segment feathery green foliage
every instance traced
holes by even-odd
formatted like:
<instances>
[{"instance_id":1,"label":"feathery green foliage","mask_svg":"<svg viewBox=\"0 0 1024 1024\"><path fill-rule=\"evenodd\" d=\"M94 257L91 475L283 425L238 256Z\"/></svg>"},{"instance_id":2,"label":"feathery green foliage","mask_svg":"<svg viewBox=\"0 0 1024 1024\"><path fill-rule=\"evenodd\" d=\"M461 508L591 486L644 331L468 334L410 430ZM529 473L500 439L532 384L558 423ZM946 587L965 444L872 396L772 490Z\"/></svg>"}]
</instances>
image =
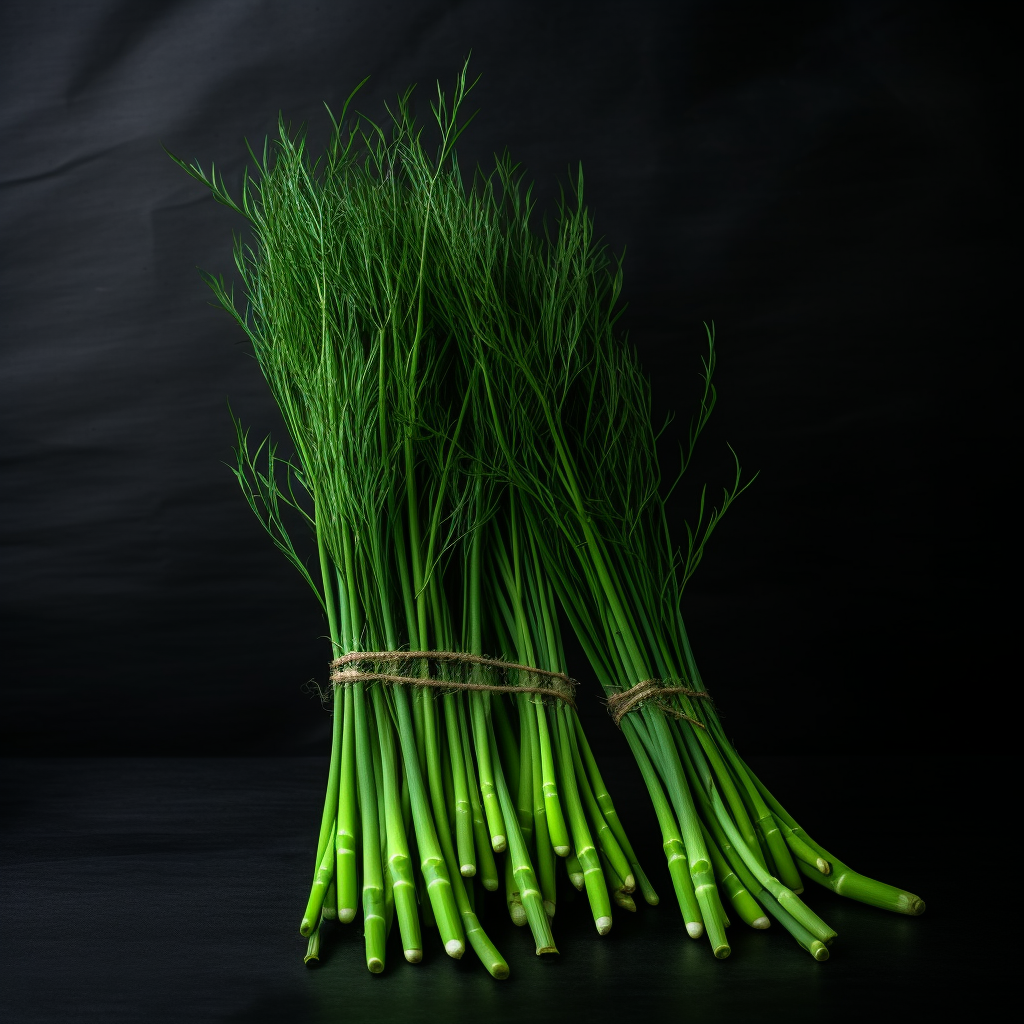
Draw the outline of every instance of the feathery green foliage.
<instances>
[{"instance_id":1,"label":"feathery green foliage","mask_svg":"<svg viewBox=\"0 0 1024 1024\"><path fill-rule=\"evenodd\" d=\"M713 332L709 330L703 394L674 481L663 486L648 384L618 326L622 270L595 238L580 172L545 232L536 230L532 193L508 155L464 180L454 147L470 120L461 114L472 85L463 68L450 102L440 88L432 107L438 138L431 149L411 113L411 91L399 97L384 128L361 116L349 120L350 96L318 161L283 120L233 197L217 170L177 162L248 225L234 245L244 304L221 277L206 276L216 298L247 334L295 450L284 460L269 438L254 447L237 419L236 475L246 500L274 542L312 588L327 617L334 659L357 651L497 653L526 669L509 670L501 692L455 688L488 679L482 666L415 657L369 666L376 673L437 677L449 687L394 686L336 666L332 752L311 888L300 931L310 939L306 962L317 961L323 920L351 923L362 909L367 968L384 970L386 938L396 918L406 959L421 960L425 930L435 926L447 954L459 958L469 943L494 978L509 972L475 912L485 893L502 888L513 921L529 927L538 954L553 952L559 857L574 886L585 889L598 933L611 929L614 906L634 911L636 887L651 905L659 901L628 840L576 712L565 702L525 691L543 674L567 672L560 622L570 623L607 695L656 680L704 690L680 612L682 594L718 521L745 488L737 459L733 484L709 513L703 492L696 523L677 547L665 506L715 405ZM731 749L709 700L668 692L626 714L620 723L651 795L673 886L690 936L708 935L716 957L728 956L726 902L752 928L768 927L768 912L819 960L835 935L798 896L804 875L861 900L910 914L924 910L918 898L858 875L826 853L792 820ZM292 537L295 526L309 528L319 564L311 570Z\"/></svg>"}]
</instances>

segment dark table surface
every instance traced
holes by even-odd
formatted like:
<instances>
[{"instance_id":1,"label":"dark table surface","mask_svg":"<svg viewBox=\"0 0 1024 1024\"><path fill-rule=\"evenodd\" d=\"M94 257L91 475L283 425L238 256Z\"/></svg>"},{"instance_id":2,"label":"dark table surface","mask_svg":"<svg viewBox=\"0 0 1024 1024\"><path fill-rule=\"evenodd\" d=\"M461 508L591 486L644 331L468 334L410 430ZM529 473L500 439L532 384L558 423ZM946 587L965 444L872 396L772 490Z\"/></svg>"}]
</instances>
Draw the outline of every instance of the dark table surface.
<instances>
[{"instance_id":1,"label":"dark table surface","mask_svg":"<svg viewBox=\"0 0 1024 1024\"><path fill-rule=\"evenodd\" d=\"M625 822L663 902L618 915L609 937L596 936L583 898L563 892L554 924L561 956L538 961L526 931L513 928L500 901L488 906L485 923L512 968L509 980L495 983L470 953L453 963L430 938L422 965L406 965L392 937L387 968L379 977L366 973L358 924L332 929L317 970L304 968L298 927L311 871L327 764L314 758L7 759L0 762L3 974L0 1017L7 1024L159 1022L502 1021L602 1021L657 1014L678 1021L816 1021L929 1016L937 1021L987 1011L1016 970L1015 938L1005 915L987 908L1004 890L985 858L993 850L974 846L979 791L1003 774L999 761L857 757L751 758L753 766L817 839L861 869L916 892L929 903L925 916L913 919L874 910L816 888L807 899L839 933L829 962L813 961L777 926L761 934L734 923L730 960L715 961L706 942L686 938L648 807L632 762L614 754L601 758Z\"/></svg>"}]
</instances>

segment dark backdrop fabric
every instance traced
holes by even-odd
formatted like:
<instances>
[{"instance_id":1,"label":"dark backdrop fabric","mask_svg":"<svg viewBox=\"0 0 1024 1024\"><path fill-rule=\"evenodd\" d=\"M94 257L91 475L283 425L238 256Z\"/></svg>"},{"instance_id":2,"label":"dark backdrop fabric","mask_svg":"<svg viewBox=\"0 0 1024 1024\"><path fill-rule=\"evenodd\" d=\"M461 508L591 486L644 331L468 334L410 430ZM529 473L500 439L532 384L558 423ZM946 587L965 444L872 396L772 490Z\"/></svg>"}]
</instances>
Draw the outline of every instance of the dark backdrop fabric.
<instances>
[{"instance_id":1,"label":"dark backdrop fabric","mask_svg":"<svg viewBox=\"0 0 1024 1024\"><path fill-rule=\"evenodd\" d=\"M668 463L697 398L705 319L718 327L720 404L673 512L680 539L706 479L712 500L731 476L730 442L758 481L724 519L688 592L686 613L703 671L741 748L752 753L944 751L954 730L963 749L988 743L987 732L954 728L960 713L981 714L1002 682L994 669L1012 609L1000 581L1013 579L1008 535L1010 404L1011 193L1003 140L1010 134L1002 28L979 3L957 7L875 2L450 2L65 1L5 4L0 15L2 284L0 369L3 745L5 753L314 753L326 749L329 721L302 684L325 677L325 627L312 600L252 519L227 468L233 440L227 400L258 437L282 428L238 329L210 303L195 266L229 274L233 217L169 161L162 147L241 177L247 139L259 146L280 113L309 125L314 147L326 135L325 101L336 110L358 80L371 76L356 105L376 117L399 90L417 81L422 109L438 78L448 87L470 49L480 112L461 149L467 165L507 146L535 180L542 207L581 160L599 231L626 259L626 325L652 381L657 414L681 413L665 436ZM582 702L600 746L619 743L595 698Z\"/></svg>"},{"instance_id":2,"label":"dark backdrop fabric","mask_svg":"<svg viewBox=\"0 0 1024 1024\"><path fill-rule=\"evenodd\" d=\"M1014 963L1015 923L990 884L964 903L962 873L985 876L1001 780L1010 716L999 713L1011 675L1001 665L1016 623L1013 525L1016 194L1009 180L1009 32L983 4L635 0L631 3L249 0L41 0L0 5L0 669L0 753L53 756L0 759L0 1016L27 1024L162 1021L611 1021L638 1017L729 1022L992 1017ZM432 942L419 969L392 949L384 976L364 971L357 924L326 937L322 970L305 971L295 925L309 889L330 722L304 683L326 678L326 629L313 600L251 516L227 467L234 438L227 401L258 438L282 426L240 332L210 301L195 267L230 274L233 217L169 161L162 147L241 179L246 138L259 147L282 113L320 144L332 109L368 74L358 107L379 117L388 98L417 81L421 113L437 79L449 86L471 48L479 115L460 147L466 166L507 146L535 178L542 208L582 160L591 210L613 251L625 251L625 324L652 382L656 415L680 412L664 437L668 465L698 397L705 319L717 324L719 406L671 513L680 540L706 480L712 501L731 477L730 442L756 483L726 516L687 592L685 612L701 668L740 750L814 834L864 870L922 894L929 913L911 920L815 891L807 899L841 933L828 964L816 964L780 931L730 930L735 954L721 963L684 935L640 775L600 703L577 651L570 666L586 686L580 709L636 850L662 895L662 906L619 915L608 939L597 940L583 898L559 895L559 962L540 962L497 898L486 924L514 970L508 982L493 983L470 955L453 965Z\"/></svg>"}]
</instances>

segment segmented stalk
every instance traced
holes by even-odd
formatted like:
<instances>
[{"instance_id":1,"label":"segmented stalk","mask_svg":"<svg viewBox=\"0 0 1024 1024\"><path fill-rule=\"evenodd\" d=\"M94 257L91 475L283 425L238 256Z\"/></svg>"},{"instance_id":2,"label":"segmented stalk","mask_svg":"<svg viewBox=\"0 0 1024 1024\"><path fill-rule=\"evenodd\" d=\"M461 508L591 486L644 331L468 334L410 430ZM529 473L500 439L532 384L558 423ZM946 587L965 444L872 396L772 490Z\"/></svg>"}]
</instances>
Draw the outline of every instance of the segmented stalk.
<instances>
[{"instance_id":1,"label":"segmented stalk","mask_svg":"<svg viewBox=\"0 0 1024 1024\"><path fill-rule=\"evenodd\" d=\"M537 718L529 698L524 698L525 704L521 718L521 728L531 732L531 794L533 802L533 814L537 872L545 909L549 917L553 917L556 910L556 855L552 846L548 829L544 789L537 728Z\"/></svg>"},{"instance_id":2,"label":"segmented stalk","mask_svg":"<svg viewBox=\"0 0 1024 1024\"><path fill-rule=\"evenodd\" d=\"M343 687L344 717L337 817L337 827L335 840L338 918L342 923L350 923L355 919L357 908L357 877L358 825L356 763L355 719L352 687Z\"/></svg>"},{"instance_id":3,"label":"segmented stalk","mask_svg":"<svg viewBox=\"0 0 1024 1024\"><path fill-rule=\"evenodd\" d=\"M715 873L721 887L725 889L730 903L741 919L751 927L760 930L768 928L770 923L714 842L711 836L705 827L704 836Z\"/></svg>"},{"instance_id":4,"label":"segmented stalk","mask_svg":"<svg viewBox=\"0 0 1024 1024\"><path fill-rule=\"evenodd\" d=\"M574 723L577 746L595 797L603 815L627 859L631 870L646 902L651 905L658 905L659 897L641 867L625 832L591 749L578 715L571 716Z\"/></svg>"},{"instance_id":5,"label":"segmented stalk","mask_svg":"<svg viewBox=\"0 0 1024 1024\"><path fill-rule=\"evenodd\" d=\"M504 852L507 846L507 825L504 820L496 789L494 764L492 752L487 740L488 732L488 700L489 694L472 691L468 694L471 713L472 732L478 767L481 796L490 838L490 845L495 853Z\"/></svg>"},{"instance_id":6,"label":"segmented stalk","mask_svg":"<svg viewBox=\"0 0 1024 1024\"><path fill-rule=\"evenodd\" d=\"M362 859L362 900L364 936L367 968L374 974L384 970L386 937L385 902L377 792L365 694L361 683L353 683L353 696L357 758L357 780L361 823Z\"/></svg>"},{"instance_id":7,"label":"segmented stalk","mask_svg":"<svg viewBox=\"0 0 1024 1024\"><path fill-rule=\"evenodd\" d=\"M405 774L409 781L414 827L420 858L420 865L432 911L446 952L455 959L461 958L465 950L465 937L443 853L440 846L419 761L411 708L403 686L393 688ZM446 821L442 817L441 826L446 827Z\"/></svg>"},{"instance_id":8,"label":"segmented stalk","mask_svg":"<svg viewBox=\"0 0 1024 1024\"><path fill-rule=\"evenodd\" d=\"M606 858L620 880L623 891L629 893L635 889L635 881L628 861L612 832L592 792L576 742L575 730L572 726L572 721L575 717L571 710L566 710L565 717L570 720L566 735L572 758L574 772L579 793L601 853Z\"/></svg>"},{"instance_id":9,"label":"segmented stalk","mask_svg":"<svg viewBox=\"0 0 1024 1024\"><path fill-rule=\"evenodd\" d=\"M487 891L496 891L499 885L497 870L478 787L477 778L471 746L466 711L463 703L460 699L457 706L460 736L464 760L467 767L466 777L469 795L478 875L481 883Z\"/></svg>"},{"instance_id":10,"label":"segmented stalk","mask_svg":"<svg viewBox=\"0 0 1024 1024\"><path fill-rule=\"evenodd\" d=\"M827 876L798 861L798 868L805 877L838 894L893 912L915 916L925 913L925 903L917 895L863 875L855 871L815 842L782 807L753 772L747 768L750 777L774 813L789 826L793 833L804 842L832 867L831 873Z\"/></svg>"},{"instance_id":11,"label":"segmented stalk","mask_svg":"<svg viewBox=\"0 0 1024 1024\"><path fill-rule=\"evenodd\" d=\"M646 784L662 834L662 843L674 890L688 935L697 940L704 935L704 924L694 891L689 869L689 863L676 820L641 738L641 729L646 736L646 729L642 721L636 723L635 716L627 716L622 725L622 729Z\"/></svg>"},{"instance_id":12,"label":"segmented stalk","mask_svg":"<svg viewBox=\"0 0 1024 1024\"><path fill-rule=\"evenodd\" d=\"M380 687L374 687L373 696L381 759L383 790L383 801L386 817L387 863L405 958L414 964L422 959L422 942L414 876L401 809L398 781L398 770L389 710Z\"/></svg>"},{"instance_id":13,"label":"segmented stalk","mask_svg":"<svg viewBox=\"0 0 1024 1024\"><path fill-rule=\"evenodd\" d=\"M548 917L543 905L542 897L524 838L519 827L511 797L506 784L497 751L497 743L493 728L488 733L495 772L494 777L497 793L508 830L509 854L521 903L535 941L537 955L557 952Z\"/></svg>"},{"instance_id":14,"label":"segmented stalk","mask_svg":"<svg viewBox=\"0 0 1024 1024\"><path fill-rule=\"evenodd\" d=\"M466 882L457 868L456 851L452 844L450 831L442 827L438 832L439 843L444 855L451 881L451 890L469 943L489 973L497 979L507 978L509 971L507 963L482 927L473 908ZM425 745L427 757L429 787L433 814L436 821L445 822L448 818L442 782L443 762L438 751L438 724L434 720L434 706L432 702L425 705ZM449 737L449 747L455 746L455 738Z\"/></svg>"},{"instance_id":15,"label":"segmented stalk","mask_svg":"<svg viewBox=\"0 0 1024 1024\"><path fill-rule=\"evenodd\" d=\"M712 869L700 828L700 824L671 733L663 712L645 706L641 712L660 758L661 774L666 783L669 797L679 822L694 889L706 931L716 957L725 958L732 952L726 938Z\"/></svg>"},{"instance_id":16,"label":"segmented stalk","mask_svg":"<svg viewBox=\"0 0 1024 1024\"><path fill-rule=\"evenodd\" d=\"M536 701L533 705L538 733L538 742L540 747L542 784L546 819L553 850L557 856L568 857L572 852L571 840L561 806L550 733L544 704Z\"/></svg>"},{"instance_id":17,"label":"segmented stalk","mask_svg":"<svg viewBox=\"0 0 1024 1024\"><path fill-rule=\"evenodd\" d=\"M466 773L466 763L464 758L456 705L456 693L446 693L443 698L446 729L449 740L448 747L453 785L455 808L456 837L460 874L465 877L474 877L477 871L473 835L473 819Z\"/></svg>"},{"instance_id":18,"label":"segmented stalk","mask_svg":"<svg viewBox=\"0 0 1024 1024\"><path fill-rule=\"evenodd\" d=\"M342 693L337 688L333 695L334 715L332 726L332 748L328 780L317 851L314 878L309 898L300 926L300 934L308 937L319 924L321 912L328 887L334 875L334 855L331 849L331 838L334 832L338 811L339 778L341 769L342 725L344 710Z\"/></svg>"},{"instance_id":19,"label":"segmented stalk","mask_svg":"<svg viewBox=\"0 0 1024 1024\"><path fill-rule=\"evenodd\" d=\"M579 863L597 931L602 935L608 934L612 926L612 914L609 895L597 850L594 844L577 788L568 731L565 716L561 708L552 708L552 715L557 738L556 745L560 769L559 778L565 802L576 857Z\"/></svg>"}]
</instances>

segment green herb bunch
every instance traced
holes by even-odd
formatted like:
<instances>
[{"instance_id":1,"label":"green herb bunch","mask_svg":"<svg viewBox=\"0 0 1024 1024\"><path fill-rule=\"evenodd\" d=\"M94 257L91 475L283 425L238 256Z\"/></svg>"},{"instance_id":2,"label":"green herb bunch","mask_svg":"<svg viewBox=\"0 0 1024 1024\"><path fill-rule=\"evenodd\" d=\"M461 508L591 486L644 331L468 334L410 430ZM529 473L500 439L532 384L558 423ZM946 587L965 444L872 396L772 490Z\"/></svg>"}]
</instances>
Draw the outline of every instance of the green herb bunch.
<instances>
[{"instance_id":1,"label":"green herb bunch","mask_svg":"<svg viewBox=\"0 0 1024 1024\"><path fill-rule=\"evenodd\" d=\"M206 277L215 295L245 331L283 418L295 455L284 460L269 439L254 447L239 422L236 475L251 509L317 596L328 622L334 667L332 751L311 889L300 928L316 961L324 920L363 921L367 969L380 972L395 918L406 960L422 959L425 928L435 928L448 955L459 958L469 943L493 977L507 977L509 967L484 930L477 912L485 892L503 890L511 920L529 928L538 954L553 953L559 859L574 887L585 889L598 933L609 932L615 907L632 911L637 888L650 905L659 901L628 840L571 700L548 693L538 680L567 677L560 623L570 624L607 696L626 709L618 721L642 771L660 827L672 883L690 936L708 935L716 956L728 956L726 903L746 924L763 929L772 915L820 960L835 934L798 896L805 877L869 903L912 914L924 909L918 898L857 874L816 845L755 778L728 743L699 675L682 620L680 597L718 520L742 489L739 469L719 508L701 517L679 550L670 534L646 383L630 347L616 331L622 270L595 240L580 176L546 232L536 231L532 195L509 157L465 181L455 152L469 85L463 68L450 102L440 88L432 108L439 138L430 150L410 111L411 91L399 97L384 128L361 116L349 122L350 96L318 161L283 121L234 198L215 169L177 162L249 225L234 247L245 304L220 277ZM714 344L710 334L703 399L680 465L681 476L714 404ZM313 535L317 566L309 568L294 526ZM496 690L485 654L509 664ZM425 656L436 651L470 656L460 662Z\"/></svg>"},{"instance_id":2,"label":"green herb bunch","mask_svg":"<svg viewBox=\"0 0 1024 1024\"><path fill-rule=\"evenodd\" d=\"M460 258L465 241L458 238L449 258L463 268L451 281L461 305L455 318L461 345L485 395L493 441L509 486L520 496L521 515L539 563L608 698L629 711L616 717L643 774L658 818L675 892L690 936L707 935L717 957L729 956L725 899L740 919L755 928L768 928L772 916L816 959L826 959L835 932L799 898L805 878L852 898L897 912L918 915L925 905L914 895L860 875L813 841L758 780L730 745L698 671L681 613L682 592L720 518L745 488L737 459L733 484L709 513L702 493L696 526L686 526L686 546L678 547L671 535L666 503L686 469L715 403L713 332L709 329L703 393L674 482L662 487L649 387L628 344L616 333L622 270L595 240L580 175L571 194L562 198L551 233L543 239L530 234L530 203L513 166L505 162L496 169L499 188L486 190L488 227L475 233L471 259ZM489 243L492 236L516 240L505 248Z\"/></svg>"},{"instance_id":3,"label":"green herb bunch","mask_svg":"<svg viewBox=\"0 0 1024 1024\"><path fill-rule=\"evenodd\" d=\"M513 922L529 926L538 953L555 952L556 856L586 865L566 874L589 893L599 932L611 928L610 890L624 902L642 878L647 898L657 900L633 855L571 704L529 691L533 668L565 674L553 592L535 564L523 571L512 494L501 475L475 370L459 346L450 297L451 241L472 232L480 193L464 185L454 151L467 84L463 72L450 105L441 91L433 108L441 139L430 154L410 113L409 93L399 98L387 131L362 118L346 126L347 103L320 161L310 161L303 137L283 124L234 199L216 170L178 163L248 223L252 238L236 240L235 259L247 302L241 307L222 278L207 277L216 297L247 333L295 449L295 460L283 460L268 439L253 450L239 423L236 476L253 511L317 596L328 620L334 659L358 651L499 653L527 668L508 672L508 693L454 689L461 682L484 683L480 665L433 669L450 688L340 681L333 691L332 754L311 892L300 928L317 958L322 920L354 921L362 909L367 967L383 970L387 935L396 917L406 960L422 959L423 925L436 927L447 954L459 958L468 941L493 976L506 977L508 966L481 926L474 908L484 891L503 888ZM314 535L319 569L309 570L289 527L288 512ZM430 659L413 657L405 670L425 677Z\"/></svg>"}]
</instances>

